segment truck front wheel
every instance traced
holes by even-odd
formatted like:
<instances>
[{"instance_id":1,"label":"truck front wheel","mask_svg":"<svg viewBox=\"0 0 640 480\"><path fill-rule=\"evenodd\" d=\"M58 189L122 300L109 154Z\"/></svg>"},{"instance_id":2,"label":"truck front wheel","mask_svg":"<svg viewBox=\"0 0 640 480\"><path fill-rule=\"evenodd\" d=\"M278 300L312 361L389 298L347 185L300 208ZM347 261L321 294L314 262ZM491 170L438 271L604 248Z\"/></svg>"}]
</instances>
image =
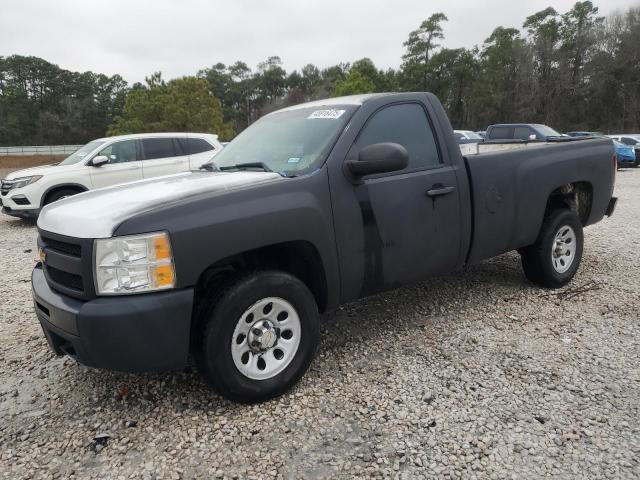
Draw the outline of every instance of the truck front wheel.
<instances>
[{"instance_id":1,"label":"truck front wheel","mask_svg":"<svg viewBox=\"0 0 640 480\"><path fill-rule=\"evenodd\" d=\"M577 271L581 260L583 249L583 229L579 218L575 212L567 209L555 209L547 216L544 221L536 243L520 251L523 269L526 277L532 282L538 285L549 288L559 288L569 283Z\"/></svg>"},{"instance_id":2,"label":"truck front wheel","mask_svg":"<svg viewBox=\"0 0 640 480\"><path fill-rule=\"evenodd\" d=\"M314 297L304 283L288 273L276 271L265 271L244 277L228 286L224 292L212 292L211 304L202 310L199 324L203 326L201 344L196 348L195 359L199 370L209 384L220 393L231 400L247 403L259 402L281 395L294 385L303 375L313 359L318 342L318 310Z\"/></svg>"}]
</instances>

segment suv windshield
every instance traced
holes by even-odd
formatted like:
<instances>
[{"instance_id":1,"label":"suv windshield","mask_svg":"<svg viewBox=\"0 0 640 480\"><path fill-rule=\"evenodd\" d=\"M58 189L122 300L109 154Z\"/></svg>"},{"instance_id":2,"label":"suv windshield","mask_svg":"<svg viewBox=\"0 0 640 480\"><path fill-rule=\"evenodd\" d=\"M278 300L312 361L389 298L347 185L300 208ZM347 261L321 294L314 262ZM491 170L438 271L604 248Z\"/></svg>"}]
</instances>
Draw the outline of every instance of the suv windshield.
<instances>
[{"instance_id":1,"label":"suv windshield","mask_svg":"<svg viewBox=\"0 0 640 480\"><path fill-rule=\"evenodd\" d=\"M213 158L213 163L222 170L231 170L236 166L241 169L244 164L262 164L270 170L288 176L293 176L316 169L323 163L334 142L356 107L352 105L298 108L271 113L249 127Z\"/></svg>"},{"instance_id":2,"label":"suv windshield","mask_svg":"<svg viewBox=\"0 0 640 480\"><path fill-rule=\"evenodd\" d=\"M73 164L77 163L81 161L90 153L105 142L96 140L85 145L65 159L58 164L61 165L66 165Z\"/></svg>"}]
</instances>

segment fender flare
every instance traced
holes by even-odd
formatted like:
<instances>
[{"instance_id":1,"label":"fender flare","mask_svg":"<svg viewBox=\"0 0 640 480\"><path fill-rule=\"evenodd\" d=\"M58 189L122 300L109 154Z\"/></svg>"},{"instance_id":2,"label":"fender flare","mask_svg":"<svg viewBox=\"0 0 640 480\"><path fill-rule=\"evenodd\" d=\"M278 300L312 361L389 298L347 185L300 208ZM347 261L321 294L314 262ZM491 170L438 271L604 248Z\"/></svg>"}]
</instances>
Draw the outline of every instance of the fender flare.
<instances>
[{"instance_id":1,"label":"fender flare","mask_svg":"<svg viewBox=\"0 0 640 480\"><path fill-rule=\"evenodd\" d=\"M57 184L50 187L42 194L40 201L40 208L44 207L44 201L51 192L58 189L67 188L71 188L78 189L82 192L88 191L89 189L87 186L79 183L60 183L62 184Z\"/></svg>"}]
</instances>

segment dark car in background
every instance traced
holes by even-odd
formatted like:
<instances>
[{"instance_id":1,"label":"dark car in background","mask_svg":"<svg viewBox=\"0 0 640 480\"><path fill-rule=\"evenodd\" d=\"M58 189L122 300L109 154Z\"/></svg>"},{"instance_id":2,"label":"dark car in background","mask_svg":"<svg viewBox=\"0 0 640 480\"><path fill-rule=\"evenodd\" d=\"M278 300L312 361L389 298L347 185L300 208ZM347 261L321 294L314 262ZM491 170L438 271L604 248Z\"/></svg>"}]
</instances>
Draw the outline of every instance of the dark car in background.
<instances>
[{"instance_id":1,"label":"dark car in background","mask_svg":"<svg viewBox=\"0 0 640 480\"><path fill-rule=\"evenodd\" d=\"M549 138L562 137L562 134L548 126L541 124L534 124L516 123L514 124L497 124L489 126L486 131L485 137L486 141L507 140L534 141L545 141Z\"/></svg>"}]
</instances>

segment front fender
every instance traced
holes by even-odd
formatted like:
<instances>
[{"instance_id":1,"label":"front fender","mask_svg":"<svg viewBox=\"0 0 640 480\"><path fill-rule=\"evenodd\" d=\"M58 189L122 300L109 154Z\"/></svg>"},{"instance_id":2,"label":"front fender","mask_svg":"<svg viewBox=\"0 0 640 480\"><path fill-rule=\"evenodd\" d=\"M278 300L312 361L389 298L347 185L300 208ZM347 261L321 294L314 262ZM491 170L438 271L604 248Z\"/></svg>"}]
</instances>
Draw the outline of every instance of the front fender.
<instances>
[{"instance_id":1,"label":"front fender","mask_svg":"<svg viewBox=\"0 0 640 480\"><path fill-rule=\"evenodd\" d=\"M230 257L259 248L291 241L306 241L316 248L324 268L327 281L328 306L332 307L337 305L339 297L339 276L326 168L311 175L263 185L252 186L220 195L187 200L135 216L122 223L115 231L115 235L124 235L154 231L167 230L170 234L174 257L178 287L187 288L195 285L203 272L210 266Z\"/></svg>"}]
</instances>

